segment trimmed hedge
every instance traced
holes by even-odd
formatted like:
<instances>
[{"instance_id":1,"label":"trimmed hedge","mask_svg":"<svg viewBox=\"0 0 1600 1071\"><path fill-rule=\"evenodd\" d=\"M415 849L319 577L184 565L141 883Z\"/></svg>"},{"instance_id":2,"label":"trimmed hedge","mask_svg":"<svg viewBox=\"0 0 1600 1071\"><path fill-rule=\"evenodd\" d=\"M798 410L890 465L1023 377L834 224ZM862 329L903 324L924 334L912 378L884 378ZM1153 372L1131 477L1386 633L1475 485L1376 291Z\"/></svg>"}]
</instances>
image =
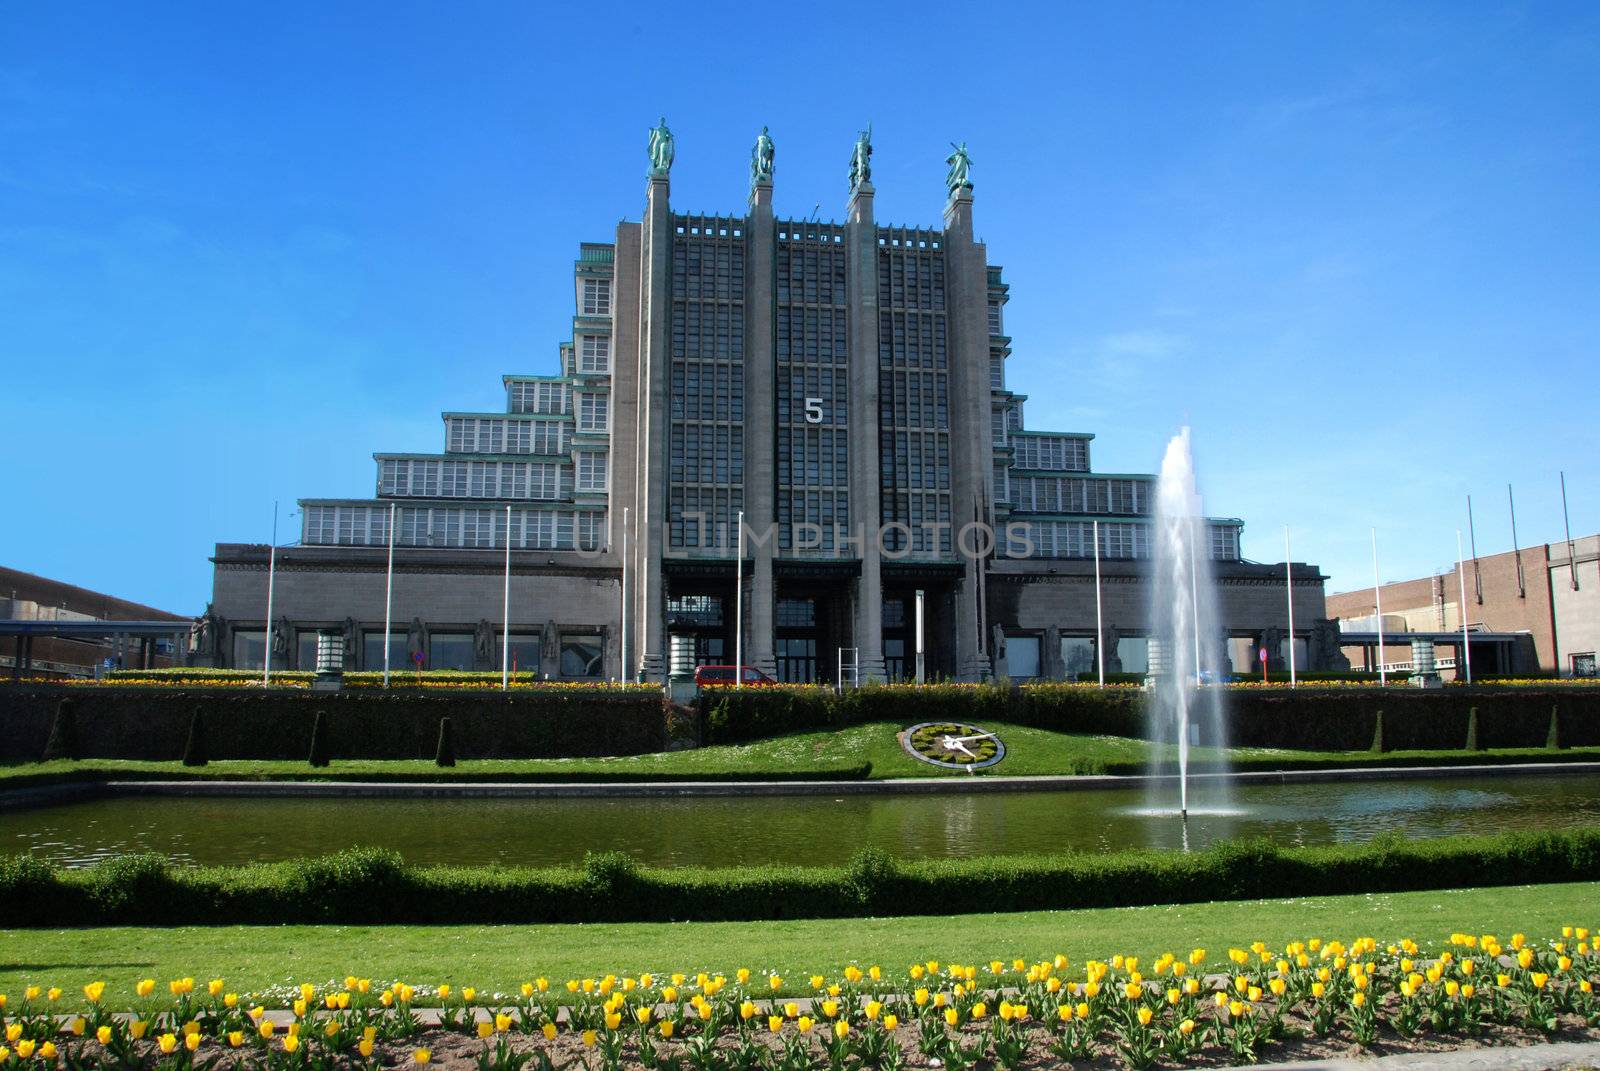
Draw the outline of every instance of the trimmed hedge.
<instances>
[{"instance_id":1,"label":"trimmed hedge","mask_svg":"<svg viewBox=\"0 0 1600 1071\"><path fill-rule=\"evenodd\" d=\"M1562 747L1600 746L1600 691L1535 687L1423 690L1303 687L1230 689L1223 694L1229 745L1325 751L1367 751L1380 739L1382 751L1460 749L1468 734L1469 710L1477 709L1477 744L1483 750L1546 746L1556 717ZM870 721L1006 722L1054 731L1140 738L1146 736L1145 690L1125 687L1099 689L1080 685L1044 684L1012 689L994 686L952 685L865 687L839 695L821 687L708 688L699 699L705 744L737 743L793 732L840 727Z\"/></svg>"},{"instance_id":2,"label":"trimmed hedge","mask_svg":"<svg viewBox=\"0 0 1600 1071\"><path fill-rule=\"evenodd\" d=\"M393 852L361 848L319 858L233 868L173 869L161 856L123 856L84 870L55 869L27 855L0 859L0 914L14 927L282 924L479 924L624 921L749 920L1067 909L1600 879L1600 827L1572 831L1408 841L1391 835L1361 844L1298 848L1277 847L1265 841L1224 842L1198 854L1156 851L901 862L870 848L842 868L744 867L721 869L645 869L620 853L590 855L580 869L411 868Z\"/></svg>"},{"instance_id":3,"label":"trimmed hedge","mask_svg":"<svg viewBox=\"0 0 1600 1071\"><path fill-rule=\"evenodd\" d=\"M507 692L363 690L321 694L304 690L204 689L101 686L86 690L69 686L31 685L0 687L0 761L34 761L45 755L47 741L70 732L72 759L109 758L162 761L181 758L195 713L205 711L205 751L208 759L305 760L311 755L318 710L325 714L317 755L331 759L434 759L441 717L451 717L453 748L458 759L593 757L651 753L665 748L665 702L660 692L634 689L530 689Z\"/></svg>"}]
</instances>

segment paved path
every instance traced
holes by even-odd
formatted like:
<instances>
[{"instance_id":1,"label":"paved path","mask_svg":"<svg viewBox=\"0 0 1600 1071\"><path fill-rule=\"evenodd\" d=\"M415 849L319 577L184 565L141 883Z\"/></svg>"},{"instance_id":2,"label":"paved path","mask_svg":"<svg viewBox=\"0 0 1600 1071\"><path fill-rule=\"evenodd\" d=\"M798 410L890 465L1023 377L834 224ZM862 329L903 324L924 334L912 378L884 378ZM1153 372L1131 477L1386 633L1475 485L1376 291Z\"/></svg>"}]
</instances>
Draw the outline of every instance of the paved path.
<instances>
[{"instance_id":1,"label":"paved path","mask_svg":"<svg viewBox=\"0 0 1600 1071\"><path fill-rule=\"evenodd\" d=\"M1339 1058L1324 1060L1253 1065L1252 1071L1402 1071L1559 1071L1570 1068L1600 1068L1600 1042L1566 1042L1517 1047L1489 1047L1430 1053L1406 1053L1374 1058Z\"/></svg>"}]
</instances>

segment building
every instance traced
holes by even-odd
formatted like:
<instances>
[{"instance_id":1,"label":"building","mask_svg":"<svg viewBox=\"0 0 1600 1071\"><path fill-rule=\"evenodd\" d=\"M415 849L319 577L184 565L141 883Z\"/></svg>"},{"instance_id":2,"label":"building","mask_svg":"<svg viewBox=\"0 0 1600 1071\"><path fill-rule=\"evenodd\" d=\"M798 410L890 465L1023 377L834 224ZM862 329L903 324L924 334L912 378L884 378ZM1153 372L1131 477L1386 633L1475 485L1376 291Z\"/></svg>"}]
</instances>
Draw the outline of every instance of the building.
<instances>
[{"instance_id":1,"label":"building","mask_svg":"<svg viewBox=\"0 0 1600 1071\"><path fill-rule=\"evenodd\" d=\"M86 677L106 668L156 668L182 664L192 619L119 598L18 570L0 567L0 650L0 669L12 675Z\"/></svg>"},{"instance_id":2,"label":"building","mask_svg":"<svg viewBox=\"0 0 1600 1071\"><path fill-rule=\"evenodd\" d=\"M1057 676L1092 669L1096 641L1094 541L1098 531L1109 670L1143 671L1153 476L1093 473L1090 434L1028 429L1023 396L1006 389L1008 282L973 235L974 200L964 148L951 155L942 227L893 226L876 220L867 134L855 143L844 222L784 219L773 213L772 142L764 131L752 155L749 203L741 214L687 215L669 206L673 140L664 123L653 132L643 219L618 224L613 243L581 244L574 270L574 317L554 375L507 374L504 413L445 412L442 453L377 455L376 498L304 499L301 545L277 552L273 621L265 619L268 547L219 543L204 659L253 666L270 644L285 665L307 666L320 631L343 631L347 664L413 665L499 668L507 616L515 664L565 678L638 677L655 680L698 664L734 661L739 618L743 661L789 681L907 677L914 672L919 606L927 675L978 680L1002 665L1013 677ZM1269 638L1276 664L1287 625L1283 568L1241 561L1238 519L1211 519L1208 536L1232 661L1249 671L1257 643ZM1306 656L1338 659L1327 643L1320 571L1295 566L1296 638ZM392 604L385 603L391 524L395 549Z\"/></svg>"},{"instance_id":3,"label":"building","mask_svg":"<svg viewBox=\"0 0 1600 1071\"><path fill-rule=\"evenodd\" d=\"M1379 590L1383 617L1383 663L1388 670L1411 669L1411 637L1425 634L1444 646L1457 647L1464 619L1475 674L1559 674L1565 676L1593 676L1596 672L1596 652L1600 650L1600 534L1565 542L1536 545L1466 561L1464 578L1456 568L1433 576L1383 584ZM1377 598L1372 587L1327 596L1327 612L1340 621L1342 647L1353 664L1377 667ZM1458 656L1440 661L1441 668L1465 675ZM1466 593L1466 613L1462 612L1462 590Z\"/></svg>"}]
</instances>

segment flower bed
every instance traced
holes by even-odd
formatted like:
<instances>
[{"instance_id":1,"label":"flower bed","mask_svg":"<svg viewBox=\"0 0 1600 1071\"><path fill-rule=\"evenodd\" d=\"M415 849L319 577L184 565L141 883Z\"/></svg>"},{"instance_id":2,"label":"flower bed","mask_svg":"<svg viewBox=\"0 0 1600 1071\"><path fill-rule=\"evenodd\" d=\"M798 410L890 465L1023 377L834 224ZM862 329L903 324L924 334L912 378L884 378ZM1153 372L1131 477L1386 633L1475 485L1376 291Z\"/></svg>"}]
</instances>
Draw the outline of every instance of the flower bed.
<instances>
[{"instance_id":1,"label":"flower bed","mask_svg":"<svg viewBox=\"0 0 1600 1071\"><path fill-rule=\"evenodd\" d=\"M0 995L0 1067L90 1069L266 1068L270 1071L326 1071L429 1064L492 1071L641 1068L704 1071L897 1071L902 1067L1014 1068L1104 1062L1132 1068L1250 1063L1272 1057L1600 1037L1600 959L1587 928L1565 927L1557 939L1452 934L1431 957L1413 941L1307 939L1274 950L1259 942L1212 959L1204 949L1165 954L1148 963L1118 955L1105 962L995 960L983 965L923 962L895 971L849 964L835 977L796 979L742 968L729 974L637 973L565 980L531 979L513 993L489 993L451 983L423 986L353 977L321 986L308 983L270 994L235 994L223 980L173 979L162 994L148 978L119 993L102 981L83 986L82 1014L60 1015L62 991L32 985L12 1001Z\"/></svg>"}]
</instances>

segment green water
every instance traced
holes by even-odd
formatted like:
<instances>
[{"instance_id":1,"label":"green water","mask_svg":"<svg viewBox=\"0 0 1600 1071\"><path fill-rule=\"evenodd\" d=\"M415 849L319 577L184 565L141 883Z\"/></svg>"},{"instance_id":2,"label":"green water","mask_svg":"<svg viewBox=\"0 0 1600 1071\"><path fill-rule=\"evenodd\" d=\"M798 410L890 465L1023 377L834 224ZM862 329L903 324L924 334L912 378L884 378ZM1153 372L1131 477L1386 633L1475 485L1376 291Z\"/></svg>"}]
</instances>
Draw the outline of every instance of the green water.
<instances>
[{"instance_id":1,"label":"green water","mask_svg":"<svg viewBox=\"0 0 1600 1071\"><path fill-rule=\"evenodd\" d=\"M107 798L0 813L0 853L29 852L58 863L83 866L115 853L152 850L189 865L284 859L366 844L395 848L410 862L429 864L575 864L590 850L621 850L650 865L837 864L871 844L906 859L1105 850L1133 847L1200 848L1222 837L1261 836L1292 845L1362 840L1392 829L1416 837L1600 824L1600 775L1574 775L1236 786L1226 802L1197 789L1187 828L1139 790L917 795L783 796L637 799L265 799L148 797Z\"/></svg>"}]
</instances>

